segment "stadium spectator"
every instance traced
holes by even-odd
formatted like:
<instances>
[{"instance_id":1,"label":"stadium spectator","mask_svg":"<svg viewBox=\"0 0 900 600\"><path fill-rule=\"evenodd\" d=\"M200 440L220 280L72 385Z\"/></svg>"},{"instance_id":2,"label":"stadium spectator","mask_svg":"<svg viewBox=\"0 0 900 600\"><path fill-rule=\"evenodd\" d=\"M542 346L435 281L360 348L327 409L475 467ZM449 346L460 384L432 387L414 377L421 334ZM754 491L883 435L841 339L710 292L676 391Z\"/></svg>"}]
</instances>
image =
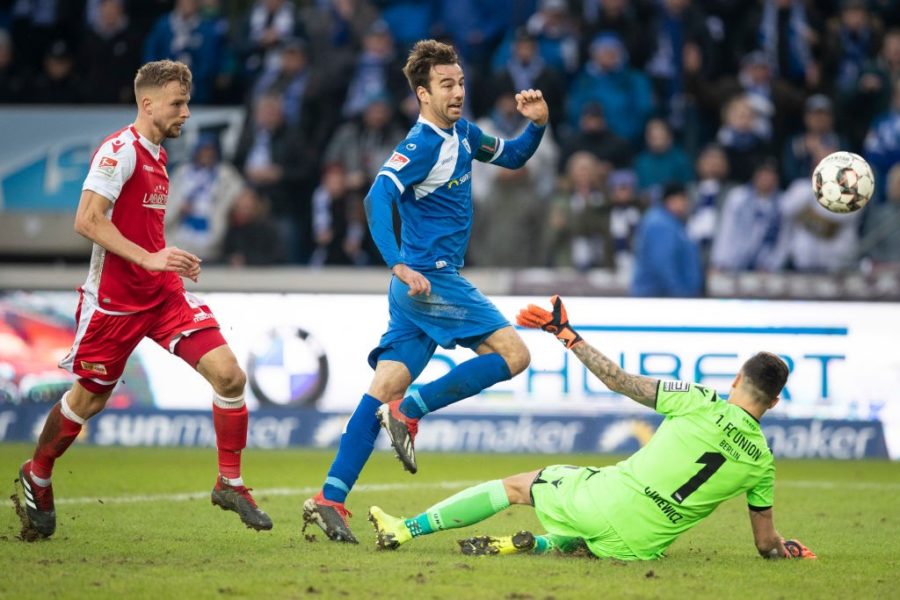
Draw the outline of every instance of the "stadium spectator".
<instances>
[{"instance_id":1,"label":"stadium spectator","mask_svg":"<svg viewBox=\"0 0 900 600\"><path fill-rule=\"evenodd\" d=\"M398 46L398 51L402 56L406 56L416 41L430 37L432 25L436 20L435 12L437 8L436 4L432 2L422 2L418 0L374 0L381 12L381 17L389 26L392 35Z\"/></svg>"},{"instance_id":2,"label":"stadium spectator","mask_svg":"<svg viewBox=\"0 0 900 600\"><path fill-rule=\"evenodd\" d=\"M325 165L338 164L343 168L347 179L347 184L351 190L364 193L374 180L384 161L391 153L393 149L405 136L405 130L398 126L393 118L391 101L385 96L376 95L369 100L360 117L352 119L341 125L330 140L326 148L323 161Z\"/></svg>"},{"instance_id":3,"label":"stadium spectator","mask_svg":"<svg viewBox=\"0 0 900 600\"><path fill-rule=\"evenodd\" d=\"M604 32L591 43L589 59L572 84L568 93L567 108L570 124L575 127L585 105L591 102L601 103L610 130L633 144L639 144L645 123L654 107L654 98L649 80L643 72L631 69L628 65L624 47L618 35Z\"/></svg>"},{"instance_id":4,"label":"stadium spectator","mask_svg":"<svg viewBox=\"0 0 900 600\"><path fill-rule=\"evenodd\" d=\"M667 184L663 189L660 200L645 213L638 227L634 248L635 264L630 290L631 296L646 297L694 297L702 295L704 283L700 253L694 241L689 238L685 224L690 214L691 206L685 187L680 184Z\"/></svg>"},{"instance_id":5,"label":"stadium spectator","mask_svg":"<svg viewBox=\"0 0 900 600\"><path fill-rule=\"evenodd\" d=\"M839 13L839 18L834 20L827 29L823 45L827 46L827 54L823 59L823 71L827 77L827 89L833 95L843 96L852 92L856 87L865 66L876 54L881 45L882 34L880 21L868 10L865 0L842 0Z\"/></svg>"},{"instance_id":6,"label":"stadium spectator","mask_svg":"<svg viewBox=\"0 0 900 600\"><path fill-rule=\"evenodd\" d=\"M68 42L63 39L59 39L52 43L46 50L43 62L43 71L31 80L27 93L29 101L41 104L73 104L80 103L84 96L84 90L75 67L75 57Z\"/></svg>"},{"instance_id":7,"label":"stadium spectator","mask_svg":"<svg viewBox=\"0 0 900 600\"><path fill-rule=\"evenodd\" d=\"M276 69L280 60L280 54L286 40L297 37L306 37L306 32L295 5L289 0L256 0L245 13L238 31L237 45L236 49L243 81L247 84L255 80L259 73Z\"/></svg>"},{"instance_id":8,"label":"stadium spectator","mask_svg":"<svg viewBox=\"0 0 900 600\"><path fill-rule=\"evenodd\" d=\"M888 265L895 266L900 264L900 235L896 232L900 231L900 164L896 164L889 170L885 187L886 191L886 198L884 202L867 208L868 213L864 220L862 235L859 246L860 254L866 257L876 269Z\"/></svg>"},{"instance_id":9,"label":"stadium spectator","mask_svg":"<svg viewBox=\"0 0 900 600\"><path fill-rule=\"evenodd\" d=\"M390 323L378 346L370 354L369 363L375 370L373 381L346 426L322 490L304 502L304 522L317 524L331 541L357 542L346 520L348 514L344 502L374 448L380 422L406 471L417 472L414 442L420 417L477 393L524 370L531 358L519 335L492 303L459 274L472 228L471 167L473 159L512 169L521 168L541 143L549 113L539 91L526 90L516 94L517 108L530 122L520 136L505 141L485 134L474 124L462 118L465 93L463 72L454 48L434 40L422 40L411 51L404 72L420 104L421 117L385 164L365 199L370 230L383 259L394 274L389 290ZM479 355L457 365L444 375L403 396L428 363L438 344L450 349L460 344ZM393 227L393 210L396 206L402 223L400 248Z\"/></svg>"},{"instance_id":10,"label":"stadium spectator","mask_svg":"<svg viewBox=\"0 0 900 600\"><path fill-rule=\"evenodd\" d=\"M709 56L713 54L711 46L708 42L704 17L700 9L688 0L661 0L651 30L655 38L655 50L644 69L651 79L653 83L659 111L673 129L680 132L684 128L687 116L685 112L687 107L683 71L683 57L685 44L693 44L705 50L705 54Z\"/></svg>"},{"instance_id":11,"label":"stadium spectator","mask_svg":"<svg viewBox=\"0 0 900 600\"><path fill-rule=\"evenodd\" d=\"M634 260L634 242L636 234L642 215L643 204L638 194L637 178L633 171L625 169L612 171L607 180L610 203L610 231L615 259L615 270L619 279L626 282L630 281L633 272Z\"/></svg>"},{"instance_id":12,"label":"stadium spectator","mask_svg":"<svg viewBox=\"0 0 900 600\"><path fill-rule=\"evenodd\" d=\"M785 264L799 272L826 273L842 272L857 266L859 218L862 213L838 214L828 211L817 202L810 181L813 169L831 150L823 148L812 153L810 170L789 184L780 201L781 206L784 247L786 253Z\"/></svg>"},{"instance_id":13,"label":"stadium spectator","mask_svg":"<svg viewBox=\"0 0 900 600\"><path fill-rule=\"evenodd\" d=\"M762 51L750 52L741 58L740 72L711 81L704 77L702 53L692 51L685 54L685 83L687 92L696 102L699 109L707 114L718 114L721 108L737 96L744 96L752 110L754 133L768 143L774 143L776 148L780 148L787 134L791 133L797 116L802 112L805 96L802 89L774 75L768 59Z\"/></svg>"},{"instance_id":14,"label":"stadium spectator","mask_svg":"<svg viewBox=\"0 0 900 600\"><path fill-rule=\"evenodd\" d=\"M611 203L604 190L606 174L597 158L590 153L582 151L574 154L567 160L565 176L559 179L558 189L552 201L543 231L543 264L549 267L573 267L581 271L596 268L612 269L615 265L615 251L611 234Z\"/></svg>"},{"instance_id":15,"label":"stadium spectator","mask_svg":"<svg viewBox=\"0 0 900 600\"><path fill-rule=\"evenodd\" d=\"M751 183L736 187L727 194L720 218L720 223L713 243L710 260L711 266L715 269L727 272L758 271L772 272L781 269L785 263L784 225L781 210L781 192L778 186L778 173L774 160L770 159L763 162L755 168Z\"/></svg>"},{"instance_id":16,"label":"stadium spectator","mask_svg":"<svg viewBox=\"0 0 900 600\"><path fill-rule=\"evenodd\" d=\"M166 245L160 211L147 209L165 207L168 193L167 154L161 144L165 139L179 137L190 112L188 106L192 73L182 62L162 61L142 65L134 81L138 110L134 123L108 136L94 154L75 216L75 230L94 243L90 270L76 310L76 336L70 353L58 363L78 378L69 391L53 406L40 434L32 459L21 465L18 478L25 492L25 523L41 537L50 537L57 527L51 476L55 461L68 449L89 419L103 410L123 372L128 358L142 339L149 338L196 369L212 386L212 407L219 471L211 496L212 504L238 513L243 524L257 530L272 529L272 520L258 507L241 477L241 454L247 440L248 414L244 399L246 376L223 337L212 311L198 298L185 292L182 276L197 282L201 270L199 257L173 246Z\"/></svg>"},{"instance_id":17,"label":"stadium spectator","mask_svg":"<svg viewBox=\"0 0 900 600\"><path fill-rule=\"evenodd\" d=\"M288 38L282 45L281 57L277 66L263 72L254 83L251 99L251 105L255 105L263 95L275 94L280 96L287 126L296 130L300 129L301 119L304 123L309 120L309 116L303 114L307 101L307 96L312 96L311 74L312 70L307 44L302 38Z\"/></svg>"},{"instance_id":18,"label":"stadium spectator","mask_svg":"<svg viewBox=\"0 0 900 600\"><path fill-rule=\"evenodd\" d=\"M305 161L302 140L286 125L281 96L270 93L261 97L253 109L253 117L244 128L235 153L234 161L249 184L257 189L271 201L271 214L280 228L281 236L285 243L287 259L292 263L305 262L311 250L311 192L315 185L311 161Z\"/></svg>"},{"instance_id":19,"label":"stadium spectator","mask_svg":"<svg viewBox=\"0 0 900 600\"><path fill-rule=\"evenodd\" d=\"M89 22L89 27L82 39L78 53L78 68L82 85L85 91L85 99L91 102L106 103L130 103L133 99L133 76L140 64L142 48L142 33L134 29L125 10L124 0L99 0L96 18Z\"/></svg>"},{"instance_id":20,"label":"stadium spectator","mask_svg":"<svg viewBox=\"0 0 900 600\"><path fill-rule=\"evenodd\" d=\"M15 103L20 102L24 99L26 91L26 76L15 57L15 51L10 34L6 29L0 29L0 104Z\"/></svg>"},{"instance_id":21,"label":"stadium spectator","mask_svg":"<svg viewBox=\"0 0 900 600\"><path fill-rule=\"evenodd\" d=\"M864 142L864 156L872 168L875 177L876 189L875 202L880 202L884 196L884 185L888 171L895 164L900 163L900 107L900 79L893 84L891 105L887 111L877 116L871 124Z\"/></svg>"},{"instance_id":22,"label":"stadium spectator","mask_svg":"<svg viewBox=\"0 0 900 600\"><path fill-rule=\"evenodd\" d=\"M723 148L728 160L728 171L731 180L740 183L748 182L757 166L769 156L769 144L764 132L760 132L760 127L749 97L741 95L733 98L722 109L722 124L716 135L716 142Z\"/></svg>"},{"instance_id":23,"label":"stadium spectator","mask_svg":"<svg viewBox=\"0 0 900 600\"><path fill-rule=\"evenodd\" d=\"M565 117L563 109L566 90L566 82L561 72L553 68L540 54L538 39L524 27L519 27L514 33L504 61L502 53L503 45L496 54L492 80L493 86L492 92L494 97L510 89L541 89L550 110L551 118L551 132L558 141L561 127Z\"/></svg>"},{"instance_id":24,"label":"stadium spectator","mask_svg":"<svg viewBox=\"0 0 900 600\"><path fill-rule=\"evenodd\" d=\"M473 225L469 253L475 266L518 267L533 266L540 261L540 245L534 242L540 239L548 211L547 207L554 185L558 150L552 139L544 139L527 163L517 169L497 169L492 165L475 161L472 166L472 200L479 219ZM493 109L489 115L475 122L485 135L500 139L511 139L519 135L528 123L518 111L514 92L510 91L497 97Z\"/></svg>"},{"instance_id":25,"label":"stadium spectator","mask_svg":"<svg viewBox=\"0 0 900 600\"><path fill-rule=\"evenodd\" d=\"M244 185L243 179L233 165L222 160L217 133L202 133L194 148L191 161L181 165L173 171L165 217L167 236L175 245L209 262L219 262L222 258L222 242L226 231L228 214L235 198Z\"/></svg>"},{"instance_id":26,"label":"stadium spectator","mask_svg":"<svg viewBox=\"0 0 900 600\"><path fill-rule=\"evenodd\" d=\"M761 351L745 361L732 383L728 401L719 400L715 391L696 384L660 380L623 371L618 364L586 342L571 326L560 297L551 297L552 312L532 304L518 312L517 324L553 333L605 386L667 417L648 444L623 462L602 468L555 465L470 487L448 498L410 519L392 517L376 506L370 507L369 518L375 529L377 547L393 550L421 535L475 524L515 504L533 506L539 521L548 533L536 536L529 532L503 537L479 536L458 541L464 555L572 553L583 549L598 557L625 560L647 560L661 558L668 547L683 533L711 514L720 503L746 493L753 536L758 553L766 558L816 558L815 554L796 540L784 540L774 527L773 512L775 464L758 420L776 404L790 372L787 363L775 354ZM717 485L702 485L715 474ZM697 462L705 465L698 476ZM669 497L667 491L680 485Z\"/></svg>"},{"instance_id":27,"label":"stadium spectator","mask_svg":"<svg viewBox=\"0 0 900 600\"><path fill-rule=\"evenodd\" d=\"M631 167L632 157L632 148L628 142L611 131L608 127L603 107L598 103L592 102L583 106L578 127L573 131L568 131L565 135L561 136L563 140L559 165L559 171L563 170L569 159L575 153L584 151L593 154L596 158L617 168Z\"/></svg>"},{"instance_id":28,"label":"stadium spectator","mask_svg":"<svg viewBox=\"0 0 900 600\"><path fill-rule=\"evenodd\" d=\"M432 33L436 36L452 42L466 68L466 78L469 83L479 85L484 84L484 79L490 72L490 61L504 34L512 29L510 2L486 2L482 0L434 0L438 5Z\"/></svg>"},{"instance_id":29,"label":"stadium spectator","mask_svg":"<svg viewBox=\"0 0 900 600\"><path fill-rule=\"evenodd\" d=\"M299 11L303 27L311 43L313 55L326 57L330 65L344 65L353 62L361 48L363 39L369 29L379 18L378 12L369 0L320 0L312 3Z\"/></svg>"},{"instance_id":30,"label":"stadium spectator","mask_svg":"<svg viewBox=\"0 0 900 600\"><path fill-rule=\"evenodd\" d=\"M235 198L230 211L227 230L223 242L223 255L227 264L233 267L258 266L268 266L280 264L286 261L285 247L280 228L269 216L267 202L253 187L244 186Z\"/></svg>"},{"instance_id":31,"label":"stadium spectator","mask_svg":"<svg viewBox=\"0 0 900 600\"><path fill-rule=\"evenodd\" d=\"M78 40L84 20L84 3L76 1L52 0L15 0L2 3L8 7L8 23L12 37L16 58L21 68L32 73L41 71L43 62L48 50L57 42L63 40L69 48Z\"/></svg>"},{"instance_id":32,"label":"stadium spectator","mask_svg":"<svg viewBox=\"0 0 900 600\"><path fill-rule=\"evenodd\" d=\"M374 22L368 29L362 39L362 49L358 54L350 77L342 113L344 119L355 117L362 113L372 97L380 96L398 100L408 95L408 87L402 75L403 58L397 54L388 26L384 21L379 20Z\"/></svg>"},{"instance_id":33,"label":"stadium spectator","mask_svg":"<svg viewBox=\"0 0 900 600\"><path fill-rule=\"evenodd\" d=\"M725 197L732 186L728 182L728 162L724 151L717 145L711 144L702 150L696 162L697 181L689 187L689 194L693 208L687 224L688 236L699 246L704 272L708 266L712 246L718 226L720 215Z\"/></svg>"},{"instance_id":34,"label":"stadium spectator","mask_svg":"<svg viewBox=\"0 0 900 600\"><path fill-rule=\"evenodd\" d=\"M329 265L345 265L364 266L370 263L371 258L367 244L367 229L361 194L349 188L345 171L339 164L331 164L325 168L320 184L313 193L312 199L313 215L313 231L314 247L309 264L314 267Z\"/></svg>"},{"instance_id":35,"label":"stadium spectator","mask_svg":"<svg viewBox=\"0 0 900 600\"><path fill-rule=\"evenodd\" d=\"M213 100L216 86L216 78L226 69L222 59L226 56L226 38L216 22L205 17L200 10L199 0L177 0L173 10L158 20L144 42L143 57L145 61L168 59L176 60L186 64L193 70L195 82L192 93L192 101L198 104L208 103Z\"/></svg>"},{"instance_id":36,"label":"stadium spectator","mask_svg":"<svg viewBox=\"0 0 900 600\"><path fill-rule=\"evenodd\" d=\"M900 80L900 30L892 29L885 34L880 51L876 57L865 64L854 88L844 93L837 94L835 98L837 112L842 116L838 125L840 131L845 134L850 143L849 149L857 151L861 148L867 131L874 118L889 108L894 84Z\"/></svg>"},{"instance_id":37,"label":"stadium spectator","mask_svg":"<svg viewBox=\"0 0 900 600\"><path fill-rule=\"evenodd\" d=\"M652 3L645 0L584 0L582 7L582 18L578 20L581 26L580 38L582 43L581 56L588 56L590 42L603 32L618 34L627 52L628 60L632 67L642 70L654 49L654 37L648 34L646 23L652 19Z\"/></svg>"},{"instance_id":38,"label":"stadium spectator","mask_svg":"<svg viewBox=\"0 0 900 600\"><path fill-rule=\"evenodd\" d=\"M672 182L686 184L695 178L689 157L680 147L674 144L673 135L668 123L663 118L655 118L648 121L645 130L645 150L638 154L634 166L642 193L657 198L663 185Z\"/></svg>"},{"instance_id":39,"label":"stadium spectator","mask_svg":"<svg viewBox=\"0 0 900 600\"><path fill-rule=\"evenodd\" d=\"M832 152L847 148L847 143L834 129L833 105L830 99L822 94L816 94L806 99L804 115L804 131L794 135L787 143L783 150L781 165L782 169L782 179L789 184L797 179L809 176L816 164L812 161L815 154L823 157Z\"/></svg>"},{"instance_id":40,"label":"stadium spectator","mask_svg":"<svg viewBox=\"0 0 900 600\"><path fill-rule=\"evenodd\" d=\"M539 0L537 11L528 18L525 29L538 43L538 53L549 67L569 77L573 76L579 68L579 41L576 23L569 11L566 0ZM503 57L510 55L509 46L513 37L507 37L506 50L500 49L500 61L504 62ZM512 31L511 36L517 35Z\"/></svg>"},{"instance_id":41,"label":"stadium spectator","mask_svg":"<svg viewBox=\"0 0 900 600\"><path fill-rule=\"evenodd\" d=\"M821 73L815 58L823 41L820 32L825 32L825 25L811 5L803 0L763 0L757 10L745 20L742 30L736 32L740 50L745 53L757 49L762 52L770 69L779 77L801 88L815 89L821 84Z\"/></svg>"}]
</instances>

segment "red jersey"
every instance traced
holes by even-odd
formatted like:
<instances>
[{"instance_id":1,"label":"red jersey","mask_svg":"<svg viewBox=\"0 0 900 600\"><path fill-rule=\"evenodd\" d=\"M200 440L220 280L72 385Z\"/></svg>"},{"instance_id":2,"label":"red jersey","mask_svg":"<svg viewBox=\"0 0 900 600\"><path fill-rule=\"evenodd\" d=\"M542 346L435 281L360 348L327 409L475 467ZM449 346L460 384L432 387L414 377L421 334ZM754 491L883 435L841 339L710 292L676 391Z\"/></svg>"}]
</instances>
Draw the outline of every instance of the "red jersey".
<instances>
[{"instance_id":1,"label":"red jersey","mask_svg":"<svg viewBox=\"0 0 900 600\"><path fill-rule=\"evenodd\" d=\"M131 124L108 137L96 151L82 189L92 191L113 202L109 215L110 220L126 238L152 253L165 248L164 219L168 195L169 178L166 169L167 155L164 149L141 136ZM83 287L84 293L92 297L100 311L113 314L130 313L153 307L174 291L183 290L183 284L179 275L173 272L151 272L112 253L94 243L88 277Z\"/></svg>"}]
</instances>

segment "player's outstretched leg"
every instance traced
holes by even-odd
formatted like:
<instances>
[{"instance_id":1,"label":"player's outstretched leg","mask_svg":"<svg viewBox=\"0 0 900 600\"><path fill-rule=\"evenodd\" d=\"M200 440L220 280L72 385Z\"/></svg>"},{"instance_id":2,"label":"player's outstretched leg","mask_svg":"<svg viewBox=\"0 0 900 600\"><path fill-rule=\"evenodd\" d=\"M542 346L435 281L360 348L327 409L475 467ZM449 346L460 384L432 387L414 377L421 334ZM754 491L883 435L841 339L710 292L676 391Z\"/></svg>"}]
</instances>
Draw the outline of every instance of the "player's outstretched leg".
<instances>
[{"instance_id":1,"label":"player's outstretched leg","mask_svg":"<svg viewBox=\"0 0 900 600\"><path fill-rule=\"evenodd\" d=\"M401 400L388 403L379 408L378 415L379 421L388 434L392 446L405 469L411 473L417 473L414 442L418 429L418 420L425 415L463 399L474 395L500 381L507 380L513 375L505 359L498 353L489 353L474 358L462 363L443 376L414 391Z\"/></svg>"},{"instance_id":2,"label":"player's outstretched leg","mask_svg":"<svg viewBox=\"0 0 900 600\"><path fill-rule=\"evenodd\" d=\"M511 502L502 480L494 480L465 489L431 507L424 512L415 517L407 519L392 517L376 506L371 507L369 516L376 533L376 545L383 549L395 549L413 538L443 530L467 526L481 521L509 507Z\"/></svg>"},{"instance_id":3,"label":"player's outstretched leg","mask_svg":"<svg viewBox=\"0 0 900 600\"><path fill-rule=\"evenodd\" d=\"M56 516L51 478L55 460L64 453L81 432L85 419L74 413L68 404L71 391L65 393L57 404L52 407L45 422L32 458L20 467L19 478L24 496L24 520L23 525L43 537L50 537L56 530ZM104 403L107 396L102 392L97 397L96 407L91 406L90 411L93 415ZM84 390L78 387L78 392L84 394Z\"/></svg>"}]
</instances>

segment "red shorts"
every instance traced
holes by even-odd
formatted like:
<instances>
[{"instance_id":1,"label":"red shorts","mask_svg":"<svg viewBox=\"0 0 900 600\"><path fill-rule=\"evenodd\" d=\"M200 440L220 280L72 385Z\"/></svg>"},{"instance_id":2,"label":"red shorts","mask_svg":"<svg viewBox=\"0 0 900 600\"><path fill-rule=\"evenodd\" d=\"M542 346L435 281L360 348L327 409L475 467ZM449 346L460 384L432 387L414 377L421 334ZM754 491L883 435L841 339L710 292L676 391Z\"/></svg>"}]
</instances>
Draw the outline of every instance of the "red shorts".
<instances>
[{"instance_id":1,"label":"red shorts","mask_svg":"<svg viewBox=\"0 0 900 600\"><path fill-rule=\"evenodd\" d=\"M209 308L198 298L191 293L180 291L167 296L161 303L147 310L125 314L110 314L99 308L93 298L82 293L75 316L76 322L76 336L70 353L60 362L59 366L81 378L88 379L102 385L114 385L122 375L128 358L142 339L148 337L170 352L175 353L176 344L184 337L202 329L220 327Z\"/></svg>"}]
</instances>

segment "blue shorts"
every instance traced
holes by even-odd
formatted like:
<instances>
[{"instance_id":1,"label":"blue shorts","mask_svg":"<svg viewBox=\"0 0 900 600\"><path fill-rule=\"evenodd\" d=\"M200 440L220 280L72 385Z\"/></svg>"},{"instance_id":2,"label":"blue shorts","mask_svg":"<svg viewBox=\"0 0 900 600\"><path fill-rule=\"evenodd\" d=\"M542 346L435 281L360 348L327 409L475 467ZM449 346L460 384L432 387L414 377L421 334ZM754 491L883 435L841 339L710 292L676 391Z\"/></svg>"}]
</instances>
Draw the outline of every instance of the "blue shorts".
<instances>
[{"instance_id":1,"label":"blue shorts","mask_svg":"<svg viewBox=\"0 0 900 600\"><path fill-rule=\"evenodd\" d=\"M421 273L431 282L431 295L408 296L408 286L394 276L391 281L389 291L389 304L390 318L387 331L382 337L377 347L369 354L368 361L373 370L379 360L391 360L404 363L414 381L425 367L438 346L451 349L458 345L474 349L483 343L492 333L509 325L509 321L504 317L489 299L456 271L429 271Z\"/></svg>"}]
</instances>

